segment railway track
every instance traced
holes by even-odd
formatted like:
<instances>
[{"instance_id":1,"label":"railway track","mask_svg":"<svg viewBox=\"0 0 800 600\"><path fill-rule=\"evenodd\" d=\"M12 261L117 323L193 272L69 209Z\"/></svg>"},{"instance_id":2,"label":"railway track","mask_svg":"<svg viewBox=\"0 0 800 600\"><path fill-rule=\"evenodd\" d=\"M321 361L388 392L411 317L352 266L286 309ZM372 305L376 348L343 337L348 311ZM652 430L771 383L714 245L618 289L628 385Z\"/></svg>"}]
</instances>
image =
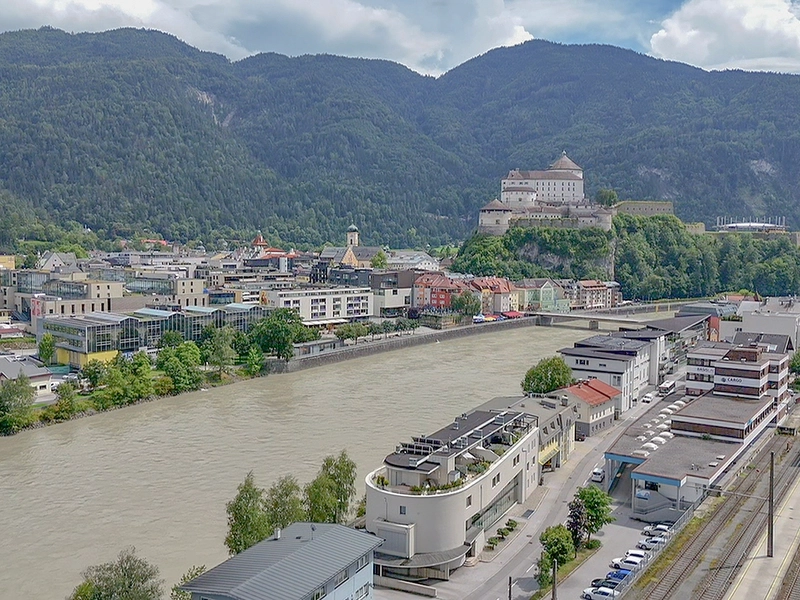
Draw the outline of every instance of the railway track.
<instances>
[{"instance_id":1,"label":"railway track","mask_svg":"<svg viewBox=\"0 0 800 600\"><path fill-rule=\"evenodd\" d=\"M800 547L798 547L794 553L775 600L800 600Z\"/></svg>"},{"instance_id":2,"label":"railway track","mask_svg":"<svg viewBox=\"0 0 800 600\"><path fill-rule=\"evenodd\" d=\"M699 600L722 600L750 552L767 528L768 515L764 500L747 499L743 508L750 511L753 516L745 524L740 534L729 539L721 554L716 560L716 566L708 572L695 590L693 597ZM775 491L775 506L779 505L794 481L800 460L797 451L786 454L780 467L776 464ZM768 493L768 481L759 486L762 497L766 497Z\"/></svg>"},{"instance_id":3,"label":"railway track","mask_svg":"<svg viewBox=\"0 0 800 600\"><path fill-rule=\"evenodd\" d=\"M744 477L740 477L728 491L738 494L725 497L708 521L684 547L679 555L660 576L659 580L640 591L631 590L630 597L651 600L667 600L673 596L686 578L700 563L702 557L719 535L729 526L730 522L746 504L749 499L741 495L753 495L758 488L764 485L764 474L768 469L770 452L774 451L777 457L786 443L786 438L775 436L759 452ZM788 463L795 463L800 455L800 444L792 444L787 460L776 462L776 481L781 481L785 477L790 477ZM763 525L761 530L751 529L749 523L746 527L752 537L755 531L763 531ZM732 549L729 554L729 559L735 555L736 550ZM723 583L714 583L708 588L721 586ZM776 502L780 497L776 495Z\"/></svg>"}]
</instances>

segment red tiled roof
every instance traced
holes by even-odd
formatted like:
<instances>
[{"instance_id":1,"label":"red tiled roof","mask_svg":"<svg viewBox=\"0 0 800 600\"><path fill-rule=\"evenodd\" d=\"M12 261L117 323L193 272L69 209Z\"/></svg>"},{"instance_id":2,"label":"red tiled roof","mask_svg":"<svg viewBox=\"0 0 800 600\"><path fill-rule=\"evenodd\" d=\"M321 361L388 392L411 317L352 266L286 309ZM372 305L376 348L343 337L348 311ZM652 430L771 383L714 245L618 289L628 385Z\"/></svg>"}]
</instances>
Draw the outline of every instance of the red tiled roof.
<instances>
[{"instance_id":1,"label":"red tiled roof","mask_svg":"<svg viewBox=\"0 0 800 600\"><path fill-rule=\"evenodd\" d=\"M619 390L597 379L590 379L567 387L564 389L592 406L597 406L609 401L613 398L621 393Z\"/></svg>"}]
</instances>

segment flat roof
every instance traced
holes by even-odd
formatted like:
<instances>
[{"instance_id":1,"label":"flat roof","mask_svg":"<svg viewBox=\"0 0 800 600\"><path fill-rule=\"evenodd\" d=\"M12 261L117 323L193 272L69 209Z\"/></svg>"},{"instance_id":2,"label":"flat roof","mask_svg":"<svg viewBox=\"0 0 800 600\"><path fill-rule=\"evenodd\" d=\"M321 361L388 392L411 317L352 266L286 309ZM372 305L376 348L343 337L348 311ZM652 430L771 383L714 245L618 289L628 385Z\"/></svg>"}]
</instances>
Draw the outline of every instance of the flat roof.
<instances>
[{"instance_id":1,"label":"flat roof","mask_svg":"<svg viewBox=\"0 0 800 600\"><path fill-rule=\"evenodd\" d=\"M774 402L772 397L756 400L746 400L741 398L721 395L711 392L698 397L676 412L671 418L678 421L682 416L694 419L705 419L717 421L723 421L744 426L766 407Z\"/></svg>"},{"instance_id":2,"label":"flat roof","mask_svg":"<svg viewBox=\"0 0 800 600\"><path fill-rule=\"evenodd\" d=\"M597 335L575 342L575 347L598 347L612 351L638 351L648 346L648 343L637 339L610 335Z\"/></svg>"},{"instance_id":3,"label":"flat roof","mask_svg":"<svg viewBox=\"0 0 800 600\"><path fill-rule=\"evenodd\" d=\"M650 321L646 324L648 328L659 329L672 333L680 333L694 327L698 324L707 320L711 316L708 314L679 316L669 318Z\"/></svg>"},{"instance_id":4,"label":"flat roof","mask_svg":"<svg viewBox=\"0 0 800 600\"><path fill-rule=\"evenodd\" d=\"M634 356L623 354L617 354L611 351L605 351L597 349L584 347L578 348L564 348L559 350L558 353L574 356L590 358L596 358L629 362L635 360Z\"/></svg>"},{"instance_id":5,"label":"flat roof","mask_svg":"<svg viewBox=\"0 0 800 600\"><path fill-rule=\"evenodd\" d=\"M644 462L633 469L633 474L650 476L676 480L681 480L687 476L703 478L713 481L721 474L726 462L730 457L743 449L743 445L739 443L695 437L675 435L675 438L651 453ZM709 463L719 463L713 467Z\"/></svg>"}]
</instances>

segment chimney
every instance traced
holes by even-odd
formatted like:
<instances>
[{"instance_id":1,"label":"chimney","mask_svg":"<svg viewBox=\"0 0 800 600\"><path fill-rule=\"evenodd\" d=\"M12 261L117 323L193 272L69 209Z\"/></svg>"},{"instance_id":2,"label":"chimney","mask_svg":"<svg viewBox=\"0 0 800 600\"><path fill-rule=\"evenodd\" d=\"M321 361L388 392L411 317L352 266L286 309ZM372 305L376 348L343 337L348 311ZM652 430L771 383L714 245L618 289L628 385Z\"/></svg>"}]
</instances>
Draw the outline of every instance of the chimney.
<instances>
[{"instance_id":1,"label":"chimney","mask_svg":"<svg viewBox=\"0 0 800 600\"><path fill-rule=\"evenodd\" d=\"M281 528L276 528L274 532L274 539L276 540L280 540L281 536Z\"/></svg>"}]
</instances>

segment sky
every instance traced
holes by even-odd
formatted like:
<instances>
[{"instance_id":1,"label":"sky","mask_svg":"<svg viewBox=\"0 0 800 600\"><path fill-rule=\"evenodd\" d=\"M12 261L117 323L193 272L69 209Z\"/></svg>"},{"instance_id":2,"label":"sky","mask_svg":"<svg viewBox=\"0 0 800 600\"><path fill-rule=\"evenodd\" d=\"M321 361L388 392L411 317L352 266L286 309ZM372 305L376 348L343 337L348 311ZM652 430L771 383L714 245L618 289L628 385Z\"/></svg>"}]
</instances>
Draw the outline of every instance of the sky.
<instances>
[{"instance_id":1,"label":"sky","mask_svg":"<svg viewBox=\"0 0 800 600\"><path fill-rule=\"evenodd\" d=\"M800 0L0 0L0 32L50 25L70 32L101 31L125 26L155 29L170 33L200 49L221 53L234 61L262 51L294 55L323 53L392 60L424 74L438 75L492 48L517 44L533 38L569 43L601 43L624 47L656 57L684 62L707 69L743 69L800 73Z\"/></svg>"}]
</instances>

